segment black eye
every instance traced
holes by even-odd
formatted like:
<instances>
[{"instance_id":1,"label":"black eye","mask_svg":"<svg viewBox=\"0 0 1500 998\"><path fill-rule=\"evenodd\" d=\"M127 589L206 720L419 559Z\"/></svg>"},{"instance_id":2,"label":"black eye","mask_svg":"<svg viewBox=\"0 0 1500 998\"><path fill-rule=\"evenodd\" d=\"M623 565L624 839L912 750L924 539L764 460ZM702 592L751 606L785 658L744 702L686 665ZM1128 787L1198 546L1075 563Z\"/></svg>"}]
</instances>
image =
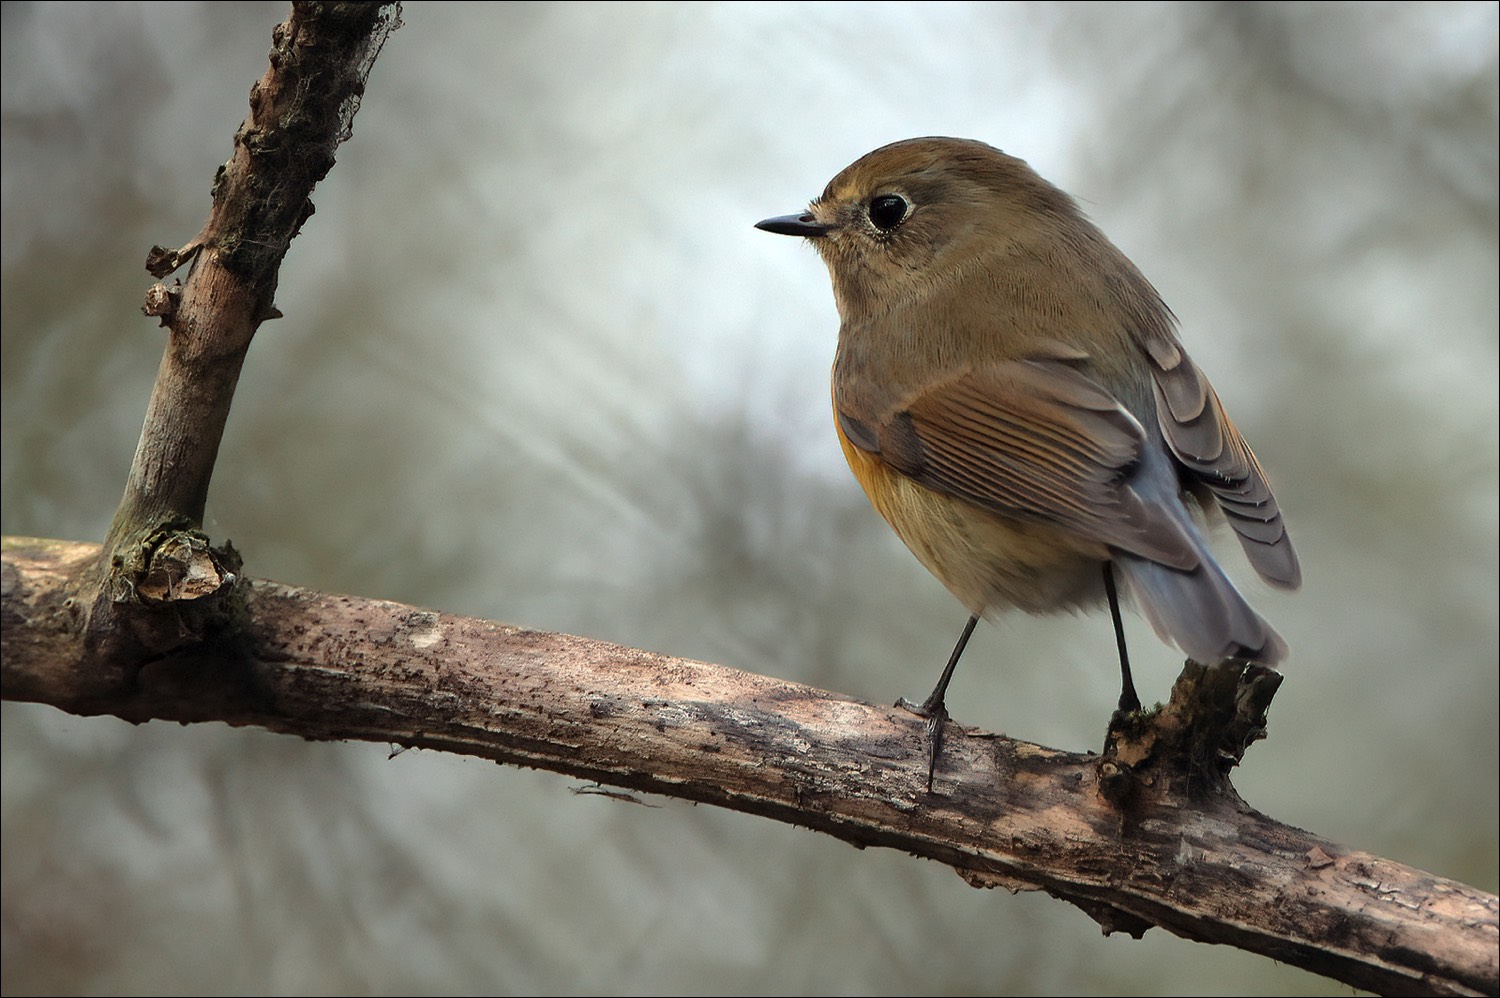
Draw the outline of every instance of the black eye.
<instances>
[{"instance_id":1,"label":"black eye","mask_svg":"<svg viewBox=\"0 0 1500 998\"><path fill-rule=\"evenodd\" d=\"M906 218L909 208L907 201L899 195L885 194L873 198L869 204L868 213L871 222L880 230L889 232L895 228Z\"/></svg>"}]
</instances>

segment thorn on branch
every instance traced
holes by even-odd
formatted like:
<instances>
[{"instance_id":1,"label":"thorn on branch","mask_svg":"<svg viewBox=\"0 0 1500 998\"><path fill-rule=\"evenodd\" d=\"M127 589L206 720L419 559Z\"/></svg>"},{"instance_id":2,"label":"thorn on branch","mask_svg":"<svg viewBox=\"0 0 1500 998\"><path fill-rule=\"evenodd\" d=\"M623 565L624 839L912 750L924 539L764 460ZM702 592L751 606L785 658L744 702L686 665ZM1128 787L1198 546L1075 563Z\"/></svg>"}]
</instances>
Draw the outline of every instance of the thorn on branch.
<instances>
[{"instance_id":1,"label":"thorn on branch","mask_svg":"<svg viewBox=\"0 0 1500 998\"><path fill-rule=\"evenodd\" d=\"M1139 940L1155 924L1131 913L1101 901L1097 902L1071 897L1061 898L1072 903L1100 925L1102 933L1106 937L1118 932L1124 932L1132 938Z\"/></svg>"},{"instance_id":2,"label":"thorn on branch","mask_svg":"<svg viewBox=\"0 0 1500 998\"><path fill-rule=\"evenodd\" d=\"M576 795L595 795L622 802L632 803L650 808L657 808L659 805L649 803L630 793L607 788L597 783L572 788L572 793Z\"/></svg>"}]
</instances>

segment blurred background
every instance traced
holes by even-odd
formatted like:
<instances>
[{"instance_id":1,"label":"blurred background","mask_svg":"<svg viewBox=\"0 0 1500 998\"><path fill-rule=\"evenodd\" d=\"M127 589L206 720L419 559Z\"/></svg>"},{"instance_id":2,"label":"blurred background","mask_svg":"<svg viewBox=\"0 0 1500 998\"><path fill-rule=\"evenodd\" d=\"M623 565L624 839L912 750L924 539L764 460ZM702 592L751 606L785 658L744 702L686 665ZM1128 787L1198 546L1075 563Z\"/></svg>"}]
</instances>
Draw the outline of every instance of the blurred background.
<instances>
[{"instance_id":1,"label":"blurred background","mask_svg":"<svg viewBox=\"0 0 1500 998\"><path fill-rule=\"evenodd\" d=\"M1022 157L1074 196L1154 282L1182 321L1183 337L1274 479L1308 577L1301 594L1270 592L1221 535L1225 563L1293 647L1267 740L1251 750L1235 784L1257 809L1335 840L1493 891L1497 890L1497 13L1495 3L1286 4L413 4L376 65L353 131L281 273L280 309L251 348L210 496L208 532L240 548L252 575L592 636L796 680L878 702L927 694L965 616L868 507L837 450L826 391L837 323L825 270L808 247L751 228L762 217L798 210L846 163L881 143L925 133L977 137ZM1261 958L1167 936L1105 938L1085 915L1048 897L975 891L943 866L732 813L660 799L652 809L574 793L576 780L430 752L308 743L255 731L121 722L3 704L3 986L4 993L1346 994L1348 989ZM191 238L286 4L5 4L3 8L3 532L101 540L125 480L164 337L141 313L147 248ZM1098 747L1117 688L1111 628L1106 615L1005 619L978 632L949 697L956 719L1061 748ZM1137 616L1126 621L1143 698L1164 700L1181 661Z\"/></svg>"}]
</instances>

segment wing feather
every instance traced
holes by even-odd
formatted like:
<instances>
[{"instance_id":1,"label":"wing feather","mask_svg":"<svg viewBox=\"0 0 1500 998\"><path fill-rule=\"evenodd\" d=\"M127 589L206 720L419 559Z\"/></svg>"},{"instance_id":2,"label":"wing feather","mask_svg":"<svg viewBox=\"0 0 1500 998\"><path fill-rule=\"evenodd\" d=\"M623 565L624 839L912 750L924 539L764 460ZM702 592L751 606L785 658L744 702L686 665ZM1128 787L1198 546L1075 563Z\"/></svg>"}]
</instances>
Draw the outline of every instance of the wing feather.
<instances>
[{"instance_id":1,"label":"wing feather","mask_svg":"<svg viewBox=\"0 0 1500 998\"><path fill-rule=\"evenodd\" d=\"M1283 589L1297 589L1301 582L1300 566L1268 480L1247 443L1227 415L1214 389L1179 345L1148 345L1159 420L1164 438L1176 458L1194 480L1207 488L1238 536L1252 566L1268 582Z\"/></svg>"},{"instance_id":2,"label":"wing feather","mask_svg":"<svg viewBox=\"0 0 1500 998\"><path fill-rule=\"evenodd\" d=\"M1171 567L1191 571L1201 558L1181 519L1142 497L1131 484L1147 440L1141 424L1101 387L1061 360L1027 360L1001 363L961 373L900 401L890 412L869 423L839 413L847 437L859 447L877 454L893 469L927 487L1008 516L1047 523Z\"/></svg>"}]
</instances>

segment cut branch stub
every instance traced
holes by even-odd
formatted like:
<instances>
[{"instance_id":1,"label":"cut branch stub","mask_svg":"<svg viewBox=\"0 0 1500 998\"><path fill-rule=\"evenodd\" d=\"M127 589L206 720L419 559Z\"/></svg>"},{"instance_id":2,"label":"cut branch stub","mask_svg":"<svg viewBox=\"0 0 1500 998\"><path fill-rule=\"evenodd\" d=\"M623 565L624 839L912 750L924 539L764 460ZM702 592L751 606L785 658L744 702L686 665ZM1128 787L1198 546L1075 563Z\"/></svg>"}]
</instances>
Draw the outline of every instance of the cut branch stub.
<instances>
[{"instance_id":1,"label":"cut branch stub","mask_svg":"<svg viewBox=\"0 0 1500 998\"><path fill-rule=\"evenodd\" d=\"M1254 663L1230 661L1207 667L1189 660L1178 678L1167 705L1134 713L1116 712L1109 725L1105 748L1098 765L1100 793L1115 805L1128 808L1141 794L1205 799L1219 794L1239 800L1227 775L1241 761L1250 744L1266 735L1266 712L1283 678L1277 671Z\"/></svg>"}]
</instances>

